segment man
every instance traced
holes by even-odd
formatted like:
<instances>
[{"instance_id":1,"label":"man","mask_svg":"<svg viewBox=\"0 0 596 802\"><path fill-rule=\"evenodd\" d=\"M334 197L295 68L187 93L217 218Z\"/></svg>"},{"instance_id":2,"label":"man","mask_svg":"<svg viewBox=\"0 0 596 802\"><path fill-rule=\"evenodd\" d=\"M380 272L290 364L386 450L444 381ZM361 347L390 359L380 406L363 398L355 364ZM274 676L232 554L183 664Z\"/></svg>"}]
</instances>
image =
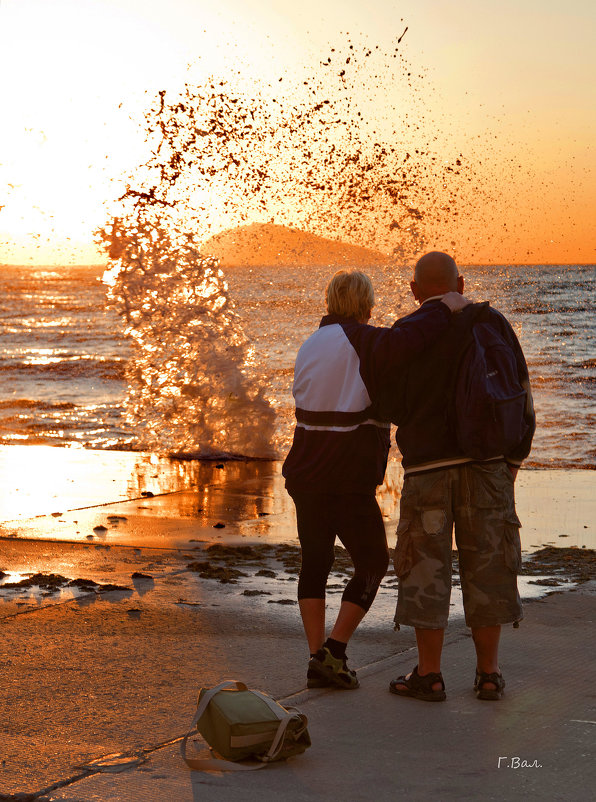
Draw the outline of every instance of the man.
<instances>
[{"instance_id":1,"label":"man","mask_svg":"<svg viewBox=\"0 0 596 802\"><path fill-rule=\"evenodd\" d=\"M357 270L341 270L334 275L326 289L327 315L322 319L319 329L303 343L296 360L293 389L297 422L292 446L283 466L286 487L295 504L302 560L298 586L299 605L310 653L307 680L308 687L334 686L354 690L359 684L356 673L347 668L346 645L372 603L389 562L384 524L375 496L376 487L383 481L390 442L390 424L379 419L377 405L381 387L388 373L397 370L447 331L451 313L470 303L456 292L446 294L441 302L426 308L416 320L388 329L368 325L375 297L369 277ZM325 639L325 585L334 560L334 541L338 535L354 563L354 573L344 591L338 616L329 638Z\"/></svg>"},{"instance_id":2,"label":"man","mask_svg":"<svg viewBox=\"0 0 596 802\"><path fill-rule=\"evenodd\" d=\"M513 351L519 382L526 391L524 412L526 435L511 452L482 462L469 457L460 449L448 411L453 392L455 364L468 338L476 304L452 317L448 332L395 377L380 408L397 426L396 442L402 454L405 475L394 565L400 582L395 622L415 627L419 662L412 672L389 683L392 693L429 701L443 701L446 697L441 665L443 638L448 617L451 586L452 531L455 524L466 623L472 631L477 661L474 688L479 699L500 700L505 684L497 659L501 625L522 619L522 610L517 587L517 574L521 560L519 525L514 502L514 482L519 466L529 453L535 424L527 367L518 341L506 318L488 306L488 325L494 327ZM421 308L396 324L415 321L451 291L463 292L464 282L453 259L445 253L429 252L417 262L411 289Z\"/></svg>"}]
</instances>

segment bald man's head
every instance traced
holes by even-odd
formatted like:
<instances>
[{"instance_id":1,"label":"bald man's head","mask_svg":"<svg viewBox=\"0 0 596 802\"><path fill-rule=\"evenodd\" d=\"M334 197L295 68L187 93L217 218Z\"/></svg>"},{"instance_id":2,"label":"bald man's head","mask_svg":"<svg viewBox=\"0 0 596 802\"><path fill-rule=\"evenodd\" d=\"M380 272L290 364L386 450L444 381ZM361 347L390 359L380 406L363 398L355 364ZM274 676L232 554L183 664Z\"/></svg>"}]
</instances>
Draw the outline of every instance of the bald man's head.
<instances>
[{"instance_id":1,"label":"bald man's head","mask_svg":"<svg viewBox=\"0 0 596 802\"><path fill-rule=\"evenodd\" d=\"M446 253L434 251L423 255L416 263L413 282L411 283L412 291L417 300L422 302L428 298L454 291L463 293L463 278L459 276L457 266L453 258Z\"/></svg>"}]
</instances>

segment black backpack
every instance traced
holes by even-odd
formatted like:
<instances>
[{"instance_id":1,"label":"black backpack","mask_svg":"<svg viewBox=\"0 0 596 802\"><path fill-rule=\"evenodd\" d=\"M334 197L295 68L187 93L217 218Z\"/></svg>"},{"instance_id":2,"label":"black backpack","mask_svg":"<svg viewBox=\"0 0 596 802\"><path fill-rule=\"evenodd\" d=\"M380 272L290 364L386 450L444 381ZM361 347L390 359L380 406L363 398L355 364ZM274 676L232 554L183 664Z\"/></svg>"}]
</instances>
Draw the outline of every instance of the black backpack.
<instances>
[{"instance_id":1,"label":"black backpack","mask_svg":"<svg viewBox=\"0 0 596 802\"><path fill-rule=\"evenodd\" d=\"M520 444L528 430L528 425L525 420L526 392L519 381L516 358L513 350L490 319L489 303L485 302L469 308L468 314L473 318L466 337L456 369L452 394L451 417L459 447L466 456L479 460L508 455Z\"/></svg>"}]
</instances>

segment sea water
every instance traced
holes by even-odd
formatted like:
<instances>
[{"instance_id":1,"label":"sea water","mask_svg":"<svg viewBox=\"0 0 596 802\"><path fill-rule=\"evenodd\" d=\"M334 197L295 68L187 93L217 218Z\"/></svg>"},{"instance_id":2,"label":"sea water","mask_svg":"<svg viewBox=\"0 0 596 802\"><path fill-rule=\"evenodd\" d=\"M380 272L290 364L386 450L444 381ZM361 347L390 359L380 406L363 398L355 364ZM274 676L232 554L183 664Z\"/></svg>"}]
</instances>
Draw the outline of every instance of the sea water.
<instances>
[{"instance_id":1,"label":"sea water","mask_svg":"<svg viewBox=\"0 0 596 802\"><path fill-rule=\"evenodd\" d=\"M0 445L41 444L106 449L140 450L146 447L146 433L129 419L130 396L126 368L131 356L130 340L125 336L126 322L113 308L108 307L102 267L2 267L0 277ZM596 339L592 301L596 288L596 266L534 266L462 266L467 295L474 300L487 300L507 316L519 338L529 366L538 423L532 452L527 467L596 468L596 439L593 426L596 395ZM234 324L243 335L252 362L247 376L258 402L242 410L253 432L258 431L264 409L267 415L267 438L249 442L248 456L283 457L290 444L293 426L292 377L294 359L301 342L316 329L324 311L324 289L333 268L252 268L227 269L223 274L234 309ZM377 300L371 323L386 326L415 308L408 287L410 270L370 268ZM195 420L189 420L186 430L182 420L177 430L178 444L169 437L160 450L210 456L227 452L220 438L215 449L198 433ZM209 387L217 402L215 409L225 424L228 403L216 381L209 382L208 376L197 403L209 402ZM207 354L204 365L197 366L198 374L210 368ZM175 390L176 375L167 378Z\"/></svg>"}]
</instances>

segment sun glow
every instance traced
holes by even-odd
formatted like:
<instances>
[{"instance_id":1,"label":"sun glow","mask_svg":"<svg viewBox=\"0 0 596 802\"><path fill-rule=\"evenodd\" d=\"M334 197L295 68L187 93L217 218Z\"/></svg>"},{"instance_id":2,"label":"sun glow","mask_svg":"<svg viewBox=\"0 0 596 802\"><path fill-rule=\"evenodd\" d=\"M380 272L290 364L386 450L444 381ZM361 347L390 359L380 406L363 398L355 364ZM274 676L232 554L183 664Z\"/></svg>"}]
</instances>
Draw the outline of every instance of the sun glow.
<instances>
[{"instance_id":1,"label":"sun glow","mask_svg":"<svg viewBox=\"0 0 596 802\"><path fill-rule=\"evenodd\" d=\"M300 6L269 0L222 0L216 10L204 0L85 0L2 0L0 7L0 74L11 77L3 83L4 116L0 136L0 263L97 262L102 258L93 243L93 231L106 220L106 203L123 193L127 174L148 156L140 123L143 111L158 92L219 75L250 94L258 85L274 98L299 86L302 73L316 64L328 71L323 55L355 33L389 53L407 26L403 47L412 66L402 73L409 96L379 74L360 100L367 115L374 110L380 135L393 132L401 148L414 148L422 130L437 129L439 157L450 159L462 149L480 165L493 196L494 210L489 231L483 221L475 229L473 189L469 208L449 231L435 233L445 243L457 241L462 261L593 261L596 226L592 212L596 204L595 108L593 102L594 51L589 38L594 28L595 6L582 0L569 11L562 5L546 15L537 0L528 0L522 9L512 0L465 5L466 13L453 16L449 7L426 0L396 4L393 0L372 0L371 14L354 2L304 0ZM197 206L208 204L215 219L223 209L216 182L211 193L193 199ZM399 109L399 120L387 110ZM478 196L476 209L487 202Z\"/></svg>"}]
</instances>

